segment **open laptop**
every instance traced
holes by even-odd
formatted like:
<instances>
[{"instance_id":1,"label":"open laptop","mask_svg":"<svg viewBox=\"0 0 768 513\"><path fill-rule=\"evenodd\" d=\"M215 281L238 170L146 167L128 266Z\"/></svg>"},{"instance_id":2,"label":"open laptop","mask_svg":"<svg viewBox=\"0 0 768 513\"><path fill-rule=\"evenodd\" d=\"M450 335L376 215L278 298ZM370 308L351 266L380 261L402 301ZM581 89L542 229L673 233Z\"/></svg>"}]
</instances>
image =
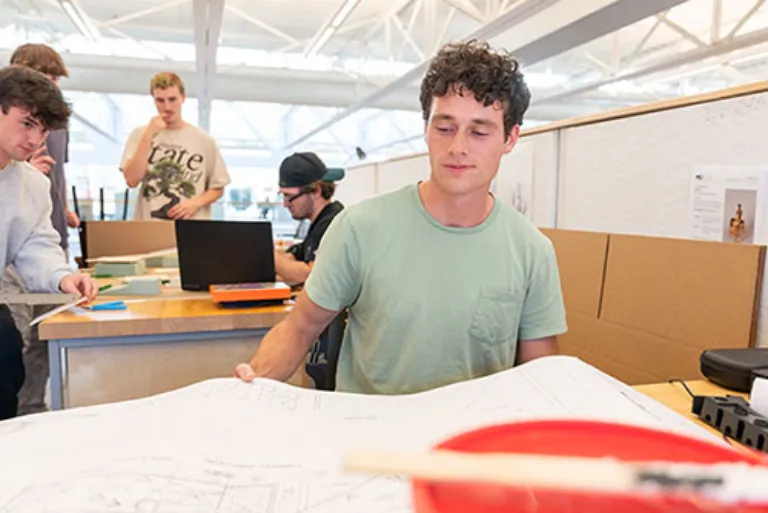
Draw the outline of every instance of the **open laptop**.
<instances>
[{"instance_id":1,"label":"open laptop","mask_svg":"<svg viewBox=\"0 0 768 513\"><path fill-rule=\"evenodd\" d=\"M275 282L276 278L273 239L271 223L267 221L178 220L175 223L181 287L185 291L209 291L211 285Z\"/></svg>"}]
</instances>

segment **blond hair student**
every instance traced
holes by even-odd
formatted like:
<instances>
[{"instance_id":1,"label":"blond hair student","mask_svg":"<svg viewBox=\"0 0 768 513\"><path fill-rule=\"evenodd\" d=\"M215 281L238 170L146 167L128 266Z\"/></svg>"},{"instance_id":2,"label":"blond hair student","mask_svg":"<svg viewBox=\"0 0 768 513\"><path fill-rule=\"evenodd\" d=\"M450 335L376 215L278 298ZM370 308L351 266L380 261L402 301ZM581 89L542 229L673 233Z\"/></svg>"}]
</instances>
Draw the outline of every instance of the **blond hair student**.
<instances>
[{"instance_id":1,"label":"blond hair student","mask_svg":"<svg viewBox=\"0 0 768 513\"><path fill-rule=\"evenodd\" d=\"M214 139L204 131L184 121L182 111L186 96L184 83L176 73L162 72L151 78L149 90L158 113L148 123L133 130L128 138L120 167L127 185L132 188L140 187L133 217L138 220L165 219L209 219L211 215L211 205L223 195L224 188L231 180L219 148Z\"/></svg>"}]
</instances>

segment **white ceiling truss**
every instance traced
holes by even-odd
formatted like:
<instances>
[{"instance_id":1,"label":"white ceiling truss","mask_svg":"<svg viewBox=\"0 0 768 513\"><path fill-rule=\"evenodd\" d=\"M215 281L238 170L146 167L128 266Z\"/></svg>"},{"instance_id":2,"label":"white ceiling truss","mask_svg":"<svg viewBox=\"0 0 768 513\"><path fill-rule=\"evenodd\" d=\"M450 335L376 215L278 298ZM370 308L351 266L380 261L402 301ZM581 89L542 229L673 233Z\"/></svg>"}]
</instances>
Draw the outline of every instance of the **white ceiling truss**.
<instances>
[{"instance_id":1,"label":"white ceiling truss","mask_svg":"<svg viewBox=\"0 0 768 513\"><path fill-rule=\"evenodd\" d=\"M197 99L197 124L210 129L212 101L282 103L289 121L300 111L303 125L289 129L267 126L250 116L245 121L254 145L278 153L302 147L333 144L347 154L367 143L368 151L396 147L406 152L418 148L419 126L403 125L400 117L370 110L418 111L418 82L430 57L444 43L474 35L508 49L520 57L534 97L526 119L543 122L764 79L768 76L768 7L766 0L405 0L133 0L0 0L0 58L6 61L14 45L28 39L48 41L63 51L72 75L63 84L67 90L147 95L149 78L159 71L173 70L185 78L189 95ZM365 131L368 124L384 122L391 128L387 141ZM361 125L355 141L336 127L347 120ZM233 102L230 115L244 118ZM105 134L115 137L111 130L90 123ZM270 130L284 130L277 139Z\"/></svg>"}]
</instances>

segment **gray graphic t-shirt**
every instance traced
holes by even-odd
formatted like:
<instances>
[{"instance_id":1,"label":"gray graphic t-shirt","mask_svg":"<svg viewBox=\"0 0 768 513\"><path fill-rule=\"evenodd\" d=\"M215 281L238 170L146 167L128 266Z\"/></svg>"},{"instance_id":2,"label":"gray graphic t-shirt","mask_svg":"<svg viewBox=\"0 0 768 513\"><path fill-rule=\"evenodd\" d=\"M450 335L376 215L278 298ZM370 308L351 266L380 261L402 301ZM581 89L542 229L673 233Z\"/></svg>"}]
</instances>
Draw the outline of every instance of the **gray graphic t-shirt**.
<instances>
[{"instance_id":1,"label":"gray graphic t-shirt","mask_svg":"<svg viewBox=\"0 0 768 513\"><path fill-rule=\"evenodd\" d=\"M141 184L134 211L133 218L138 220L169 219L168 211L183 200L199 196L209 189L225 187L231 180L218 147L212 137L201 129L188 124L184 128L173 130L165 129L154 136L148 160L148 169ZM133 130L129 136L123 156L121 169L133 156L147 126L142 126ZM210 205L199 209L192 219L211 219Z\"/></svg>"}]
</instances>

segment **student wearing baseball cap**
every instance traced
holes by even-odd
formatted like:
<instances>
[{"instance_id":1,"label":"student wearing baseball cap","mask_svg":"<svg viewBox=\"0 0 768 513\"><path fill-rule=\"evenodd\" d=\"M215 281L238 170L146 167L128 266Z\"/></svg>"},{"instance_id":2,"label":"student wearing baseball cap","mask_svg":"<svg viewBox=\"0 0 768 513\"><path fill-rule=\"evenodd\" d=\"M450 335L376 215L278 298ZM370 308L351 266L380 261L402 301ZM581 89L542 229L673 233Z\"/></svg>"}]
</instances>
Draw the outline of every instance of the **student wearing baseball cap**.
<instances>
[{"instance_id":1,"label":"student wearing baseball cap","mask_svg":"<svg viewBox=\"0 0 768 513\"><path fill-rule=\"evenodd\" d=\"M276 272L282 281L293 285L304 283L309 275L321 240L332 221L344 208L340 202L332 200L335 189L335 183L344 177L344 169L329 169L315 153L304 152L291 155L284 159L280 166L279 175L279 189L283 199L283 205L290 211L293 218L297 220L309 219L311 224L304 240L300 243L290 247L284 252L275 250L275 264ZM329 333L327 329L322 332L309 351L305 363L306 371L317 389L334 389L328 363L328 339Z\"/></svg>"},{"instance_id":2,"label":"student wearing baseball cap","mask_svg":"<svg viewBox=\"0 0 768 513\"><path fill-rule=\"evenodd\" d=\"M285 206L296 220L309 219L311 224L304 241L291 247L284 252L276 251L275 262L276 272L284 282L295 285L304 283L308 276L322 237L333 219L344 207L340 202L331 200L335 191L335 183L344 177L344 171L340 169L328 169L323 162L316 154L308 152L290 154L280 165L279 176L279 189Z\"/></svg>"}]
</instances>

